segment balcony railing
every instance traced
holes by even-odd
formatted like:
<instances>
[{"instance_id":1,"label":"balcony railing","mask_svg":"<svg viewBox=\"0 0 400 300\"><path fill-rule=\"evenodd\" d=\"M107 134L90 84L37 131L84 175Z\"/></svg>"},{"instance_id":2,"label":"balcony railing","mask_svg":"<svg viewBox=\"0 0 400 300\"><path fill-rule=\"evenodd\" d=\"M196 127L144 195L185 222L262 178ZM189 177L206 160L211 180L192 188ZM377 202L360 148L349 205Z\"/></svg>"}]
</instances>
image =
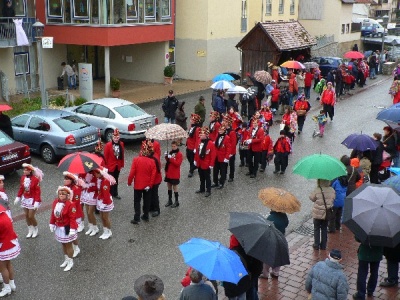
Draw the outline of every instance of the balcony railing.
<instances>
[{"instance_id":1,"label":"balcony railing","mask_svg":"<svg viewBox=\"0 0 400 300\"><path fill-rule=\"evenodd\" d=\"M17 46L16 35L16 28L12 18L4 18L0 17L0 48ZM29 42L32 43L33 39L33 30L32 25L36 22L35 18L22 18L23 20L22 27L27 36Z\"/></svg>"}]
</instances>

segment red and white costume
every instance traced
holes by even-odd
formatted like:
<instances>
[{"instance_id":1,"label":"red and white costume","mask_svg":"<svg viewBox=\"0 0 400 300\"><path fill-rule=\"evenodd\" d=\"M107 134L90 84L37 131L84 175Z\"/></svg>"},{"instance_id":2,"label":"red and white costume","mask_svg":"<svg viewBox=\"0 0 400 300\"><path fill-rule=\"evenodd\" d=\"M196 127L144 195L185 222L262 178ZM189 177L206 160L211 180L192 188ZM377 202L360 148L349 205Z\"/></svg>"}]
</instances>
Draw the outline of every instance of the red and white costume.
<instances>
[{"instance_id":1,"label":"red and white costume","mask_svg":"<svg viewBox=\"0 0 400 300\"><path fill-rule=\"evenodd\" d=\"M4 189L0 189L0 198L2 199L9 204L9 200L7 194L6 194ZM12 217L12 216L10 208L8 206L8 209L6 209L6 212L9 217L13 222Z\"/></svg>"},{"instance_id":2,"label":"red and white costume","mask_svg":"<svg viewBox=\"0 0 400 300\"><path fill-rule=\"evenodd\" d=\"M35 209L39 207L41 203L41 192L39 182L39 178L33 175L23 175L20 180L20 187L18 192L17 197L21 198L21 207L29 209Z\"/></svg>"},{"instance_id":3,"label":"red and white costume","mask_svg":"<svg viewBox=\"0 0 400 300\"><path fill-rule=\"evenodd\" d=\"M210 133L209 134L209 138L212 142L216 142L215 141L218 135L219 127L221 126L220 122L219 122L215 120L215 121L210 122L209 129Z\"/></svg>"},{"instance_id":4,"label":"red and white costume","mask_svg":"<svg viewBox=\"0 0 400 300\"><path fill-rule=\"evenodd\" d=\"M76 220L76 210L75 206L70 200L62 201L57 197L53 202L52 207L52 211L50 219L50 227L55 226L55 237L58 242L63 243L68 243L74 241L77 237L77 233L73 234L74 235L69 235L69 230L73 229L76 231L78 227Z\"/></svg>"},{"instance_id":5,"label":"red and white costume","mask_svg":"<svg viewBox=\"0 0 400 300\"><path fill-rule=\"evenodd\" d=\"M97 209L100 211L105 212L109 212L113 210L114 206L111 194L110 193L110 188L111 184L109 180L103 177L97 179Z\"/></svg>"},{"instance_id":6,"label":"red and white costume","mask_svg":"<svg viewBox=\"0 0 400 300\"><path fill-rule=\"evenodd\" d=\"M21 249L18 241L18 237L14 230L11 218L9 216L7 213L7 209L0 205L0 261L7 261L16 258L20 253Z\"/></svg>"},{"instance_id":7,"label":"red and white costume","mask_svg":"<svg viewBox=\"0 0 400 300\"><path fill-rule=\"evenodd\" d=\"M180 179L180 170L183 159L183 155L182 154L179 150L176 152L173 151L169 152L170 157L166 156L167 163L165 171L165 178L168 179Z\"/></svg>"},{"instance_id":8,"label":"red and white costume","mask_svg":"<svg viewBox=\"0 0 400 300\"><path fill-rule=\"evenodd\" d=\"M80 201L85 204L87 205L96 206L97 204L97 179L93 174L89 173L87 173L84 178L84 179L86 186L87 187L82 190Z\"/></svg>"}]
</instances>

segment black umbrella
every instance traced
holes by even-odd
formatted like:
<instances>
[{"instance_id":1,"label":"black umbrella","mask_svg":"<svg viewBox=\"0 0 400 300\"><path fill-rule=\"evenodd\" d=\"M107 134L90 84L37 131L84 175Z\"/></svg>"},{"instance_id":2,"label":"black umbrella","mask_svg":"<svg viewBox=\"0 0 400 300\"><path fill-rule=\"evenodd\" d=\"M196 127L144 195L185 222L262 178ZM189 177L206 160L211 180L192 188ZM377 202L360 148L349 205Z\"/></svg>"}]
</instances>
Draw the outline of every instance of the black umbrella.
<instances>
[{"instance_id":1,"label":"black umbrella","mask_svg":"<svg viewBox=\"0 0 400 300\"><path fill-rule=\"evenodd\" d=\"M284 235L274 226L273 222L267 220L260 214L248 212L243 213L235 212L231 212L230 215L229 231L233 233L244 249L247 254L273 267L281 266L290 264L288 244Z\"/></svg>"},{"instance_id":2,"label":"black umbrella","mask_svg":"<svg viewBox=\"0 0 400 300\"><path fill-rule=\"evenodd\" d=\"M235 73L231 72L224 72L224 74L228 74L234 78L234 80L238 80L242 77L241 76Z\"/></svg>"}]
</instances>

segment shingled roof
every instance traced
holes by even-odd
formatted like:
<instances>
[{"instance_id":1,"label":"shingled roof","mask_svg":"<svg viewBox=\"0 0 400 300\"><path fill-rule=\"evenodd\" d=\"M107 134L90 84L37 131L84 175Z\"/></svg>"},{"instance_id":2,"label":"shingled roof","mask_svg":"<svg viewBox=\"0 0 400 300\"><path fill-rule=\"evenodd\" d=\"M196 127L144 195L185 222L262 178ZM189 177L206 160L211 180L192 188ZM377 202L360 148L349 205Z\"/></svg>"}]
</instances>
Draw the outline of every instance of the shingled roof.
<instances>
[{"instance_id":1,"label":"shingled roof","mask_svg":"<svg viewBox=\"0 0 400 300\"><path fill-rule=\"evenodd\" d=\"M314 39L299 22L295 21L279 21L277 22L270 22L260 23L256 24L254 28L236 45L237 48L241 48L241 46L247 39L251 37L252 32L258 28L261 28L278 49L282 51L286 51L291 50L308 48L316 44Z\"/></svg>"}]
</instances>

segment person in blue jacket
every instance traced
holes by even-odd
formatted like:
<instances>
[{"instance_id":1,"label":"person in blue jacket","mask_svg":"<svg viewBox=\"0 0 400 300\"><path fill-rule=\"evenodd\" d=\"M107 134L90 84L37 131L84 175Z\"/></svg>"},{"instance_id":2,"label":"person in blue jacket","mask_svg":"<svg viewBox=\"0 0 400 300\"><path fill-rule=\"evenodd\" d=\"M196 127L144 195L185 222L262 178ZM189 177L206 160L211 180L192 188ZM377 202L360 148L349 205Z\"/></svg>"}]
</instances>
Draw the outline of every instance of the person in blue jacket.
<instances>
[{"instance_id":1,"label":"person in blue jacket","mask_svg":"<svg viewBox=\"0 0 400 300\"><path fill-rule=\"evenodd\" d=\"M336 196L334 200L333 206L334 216L331 220L328 221L328 232L331 233L335 233L336 230L340 230L341 226L342 210L343 212L344 203L346 196L348 183L347 176L341 176L334 180L331 185L334 190L335 190Z\"/></svg>"}]
</instances>

